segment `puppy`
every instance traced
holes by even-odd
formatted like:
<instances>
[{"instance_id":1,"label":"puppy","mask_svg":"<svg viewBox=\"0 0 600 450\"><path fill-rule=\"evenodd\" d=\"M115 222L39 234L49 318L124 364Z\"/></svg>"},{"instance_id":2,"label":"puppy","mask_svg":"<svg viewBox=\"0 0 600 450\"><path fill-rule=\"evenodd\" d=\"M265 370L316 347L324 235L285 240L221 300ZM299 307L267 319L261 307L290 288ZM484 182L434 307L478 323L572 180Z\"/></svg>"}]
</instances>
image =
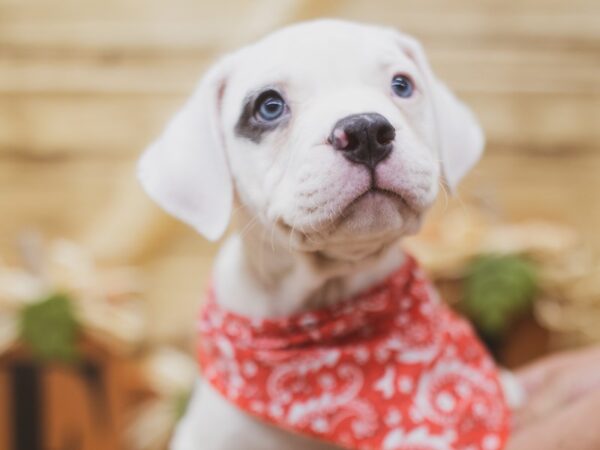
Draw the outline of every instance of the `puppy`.
<instances>
[{"instance_id":1,"label":"puppy","mask_svg":"<svg viewBox=\"0 0 600 450\"><path fill-rule=\"evenodd\" d=\"M165 209L211 240L220 238L234 215L238 231L229 237L217 257L208 309L200 323L204 372L171 446L175 450L255 450L361 448L494 449L504 446L507 419L503 394L498 391L495 370L468 328L440 304L410 257L397 244L402 237L416 232L444 181L451 191L480 157L484 142L482 132L471 112L434 76L419 44L413 38L390 29L331 20L323 20L290 26L221 59L209 70L190 99L139 161L139 177L146 192ZM402 330L423 319L431 329L423 339L444 335L446 339L409 359L410 349L390 345L402 341ZM496 420L493 433L485 431L467 446L464 436L477 428L472 416L482 404L473 404L474 389L486 390L489 406L482 420ZM434 405L423 406L418 394L425 383L433 383L435 370L442 371L457 397L440 390ZM458 334L477 358L477 367L454 372ZM290 381L268 405L260 402L279 373L301 366ZM392 291L419 306L404 321ZM330 392L346 393L357 379L363 388L342 402ZM277 326L277 339L258 332ZM339 334L323 337L332 320ZM455 410L456 398L471 402L460 411ZM389 296L385 307L374 301L376 295ZM414 378L399 376L421 364ZM344 352L351 348L355 362L344 361ZM266 382L252 382L263 371ZM306 325L311 317L325 322ZM444 419L431 411L443 409ZM243 333L247 340L235 341Z\"/></svg>"}]
</instances>

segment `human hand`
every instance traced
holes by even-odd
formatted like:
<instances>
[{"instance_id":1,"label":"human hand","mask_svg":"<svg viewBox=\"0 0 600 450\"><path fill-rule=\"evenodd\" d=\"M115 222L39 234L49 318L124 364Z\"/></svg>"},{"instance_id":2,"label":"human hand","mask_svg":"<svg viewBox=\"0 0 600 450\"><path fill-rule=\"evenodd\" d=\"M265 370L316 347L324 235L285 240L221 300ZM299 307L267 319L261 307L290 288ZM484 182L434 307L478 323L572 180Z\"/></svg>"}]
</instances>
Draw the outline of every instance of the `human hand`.
<instances>
[{"instance_id":1,"label":"human hand","mask_svg":"<svg viewBox=\"0 0 600 450\"><path fill-rule=\"evenodd\" d=\"M547 358L518 370L515 374L527 393L527 398L522 408L515 411L513 436L509 444L508 450L557 450L561 449L594 450L600 449L600 382L600 346L562 354Z\"/></svg>"}]
</instances>

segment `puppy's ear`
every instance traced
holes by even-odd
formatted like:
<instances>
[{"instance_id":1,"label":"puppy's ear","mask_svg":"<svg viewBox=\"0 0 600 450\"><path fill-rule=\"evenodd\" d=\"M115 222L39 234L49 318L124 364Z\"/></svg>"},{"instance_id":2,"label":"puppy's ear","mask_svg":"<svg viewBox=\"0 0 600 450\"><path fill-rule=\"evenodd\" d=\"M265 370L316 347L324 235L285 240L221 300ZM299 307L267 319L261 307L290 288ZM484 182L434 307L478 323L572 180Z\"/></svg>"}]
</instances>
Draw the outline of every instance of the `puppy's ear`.
<instances>
[{"instance_id":1,"label":"puppy's ear","mask_svg":"<svg viewBox=\"0 0 600 450\"><path fill-rule=\"evenodd\" d=\"M226 81L226 73L231 61L226 59L211 68L200 83L192 96L170 121L163 133L143 154L138 163L138 177L145 191L166 211L190 225L210 240L216 240L224 233L230 218L232 207L233 187L226 160L221 123L221 103Z\"/></svg>"},{"instance_id":2,"label":"puppy's ear","mask_svg":"<svg viewBox=\"0 0 600 450\"><path fill-rule=\"evenodd\" d=\"M471 110L454 95L441 81L436 78L431 69L421 45L412 37L397 33L405 51L415 62L424 77L426 84L425 88L429 93L433 107L439 155L441 160L444 177L451 190L455 190L458 183L480 158L484 148L485 141L483 132L477 120Z\"/></svg>"}]
</instances>

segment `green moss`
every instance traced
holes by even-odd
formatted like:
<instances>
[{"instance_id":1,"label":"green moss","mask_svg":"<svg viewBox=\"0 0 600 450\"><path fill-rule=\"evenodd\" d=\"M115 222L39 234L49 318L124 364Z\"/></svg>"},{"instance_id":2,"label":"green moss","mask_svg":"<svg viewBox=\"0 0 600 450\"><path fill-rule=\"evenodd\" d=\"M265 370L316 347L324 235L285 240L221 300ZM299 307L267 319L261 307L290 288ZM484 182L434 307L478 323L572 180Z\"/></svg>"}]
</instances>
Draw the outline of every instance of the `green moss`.
<instances>
[{"instance_id":1,"label":"green moss","mask_svg":"<svg viewBox=\"0 0 600 450\"><path fill-rule=\"evenodd\" d=\"M20 336L23 341L31 350L36 358L47 361L74 362L77 358L77 345L78 326L71 300L65 294L53 294L22 309L20 320Z\"/></svg>"},{"instance_id":2,"label":"green moss","mask_svg":"<svg viewBox=\"0 0 600 450\"><path fill-rule=\"evenodd\" d=\"M501 337L515 320L529 311L537 288L537 282L534 268L532 264L519 256L507 255L485 255L474 260L469 267L465 282L465 294L460 307L471 319L475 325L484 336L494 339Z\"/></svg>"},{"instance_id":3,"label":"green moss","mask_svg":"<svg viewBox=\"0 0 600 450\"><path fill-rule=\"evenodd\" d=\"M174 405L175 413L177 421L179 421L184 415L187 409L192 393L191 391L185 391L183 392L179 392L176 396L174 401Z\"/></svg>"}]
</instances>

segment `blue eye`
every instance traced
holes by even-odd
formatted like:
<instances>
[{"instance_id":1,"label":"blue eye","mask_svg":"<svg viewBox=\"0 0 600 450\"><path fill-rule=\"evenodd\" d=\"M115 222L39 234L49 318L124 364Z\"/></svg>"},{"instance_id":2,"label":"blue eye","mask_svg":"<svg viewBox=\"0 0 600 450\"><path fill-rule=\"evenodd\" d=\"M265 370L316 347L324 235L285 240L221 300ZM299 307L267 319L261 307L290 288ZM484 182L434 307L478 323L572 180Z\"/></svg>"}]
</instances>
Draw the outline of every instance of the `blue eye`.
<instances>
[{"instance_id":1,"label":"blue eye","mask_svg":"<svg viewBox=\"0 0 600 450\"><path fill-rule=\"evenodd\" d=\"M414 85L412 81L409 77L402 75L397 75L393 77L391 85L394 93L400 97L405 98L411 97L414 91Z\"/></svg>"},{"instance_id":2,"label":"blue eye","mask_svg":"<svg viewBox=\"0 0 600 450\"><path fill-rule=\"evenodd\" d=\"M281 117L285 111L286 107L285 101L283 99L276 91L268 91L261 94L257 101L256 112L260 119L267 121L273 121Z\"/></svg>"}]
</instances>

